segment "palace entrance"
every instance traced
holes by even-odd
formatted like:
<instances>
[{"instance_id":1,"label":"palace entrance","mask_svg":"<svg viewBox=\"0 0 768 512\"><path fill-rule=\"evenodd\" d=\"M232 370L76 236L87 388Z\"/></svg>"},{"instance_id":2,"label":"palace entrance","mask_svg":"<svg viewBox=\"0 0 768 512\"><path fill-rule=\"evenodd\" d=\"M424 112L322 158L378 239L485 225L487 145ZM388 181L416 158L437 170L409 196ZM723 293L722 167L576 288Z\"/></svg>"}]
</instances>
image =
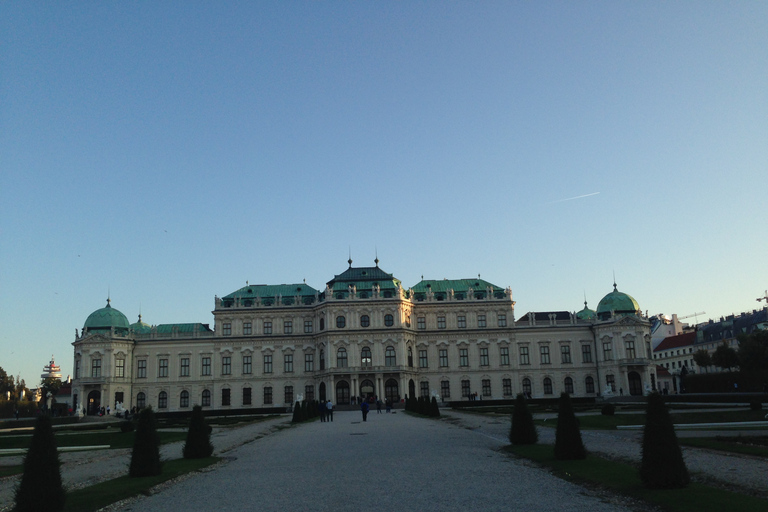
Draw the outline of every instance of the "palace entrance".
<instances>
[{"instance_id":1,"label":"palace entrance","mask_svg":"<svg viewBox=\"0 0 768 512\"><path fill-rule=\"evenodd\" d=\"M394 379L390 379L385 382L385 398L392 404L397 404L400 400L398 385L397 381Z\"/></svg>"},{"instance_id":2,"label":"palace entrance","mask_svg":"<svg viewBox=\"0 0 768 512\"><path fill-rule=\"evenodd\" d=\"M366 379L361 382L360 387L360 395L364 400L369 401L373 401L375 396L375 392L374 383L370 380Z\"/></svg>"},{"instance_id":3,"label":"palace entrance","mask_svg":"<svg viewBox=\"0 0 768 512\"><path fill-rule=\"evenodd\" d=\"M336 385L336 401L337 405L346 404L350 404L350 387L348 382L341 380Z\"/></svg>"},{"instance_id":4,"label":"palace entrance","mask_svg":"<svg viewBox=\"0 0 768 512\"><path fill-rule=\"evenodd\" d=\"M87 396L87 415L95 415L99 413L100 407L100 391L96 390L90 392Z\"/></svg>"},{"instance_id":5,"label":"palace entrance","mask_svg":"<svg viewBox=\"0 0 768 512\"><path fill-rule=\"evenodd\" d=\"M636 396L640 396L643 394L641 378L637 372L631 372L628 374L629 388L630 395Z\"/></svg>"}]
</instances>

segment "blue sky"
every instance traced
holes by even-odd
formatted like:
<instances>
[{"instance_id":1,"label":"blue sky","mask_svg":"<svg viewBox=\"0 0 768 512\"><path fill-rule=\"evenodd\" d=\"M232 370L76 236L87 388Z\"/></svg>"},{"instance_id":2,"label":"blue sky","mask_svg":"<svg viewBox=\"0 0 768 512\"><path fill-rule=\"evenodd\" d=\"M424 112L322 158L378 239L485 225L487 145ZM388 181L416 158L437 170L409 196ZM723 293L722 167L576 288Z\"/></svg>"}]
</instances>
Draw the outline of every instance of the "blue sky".
<instances>
[{"instance_id":1,"label":"blue sky","mask_svg":"<svg viewBox=\"0 0 768 512\"><path fill-rule=\"evenodd\" d=\"M768 175L768 4L763 2L615 2L323 2L0 3L0 243L0 366L34 385L51 355L71 374L74 332L107 298L133 322L141 310L146 323L211 322L214 299L250 283L306 283L318 289L346 268L350 249L355 266L372 265L377 252L381 267L411 286L422 279L481 277L514 291L517 318L531 310L579 310L585 294L593 309L615 281L650 313L724 315L753 309L768 285L765 201Z\"/></svg>"}]
</instances>

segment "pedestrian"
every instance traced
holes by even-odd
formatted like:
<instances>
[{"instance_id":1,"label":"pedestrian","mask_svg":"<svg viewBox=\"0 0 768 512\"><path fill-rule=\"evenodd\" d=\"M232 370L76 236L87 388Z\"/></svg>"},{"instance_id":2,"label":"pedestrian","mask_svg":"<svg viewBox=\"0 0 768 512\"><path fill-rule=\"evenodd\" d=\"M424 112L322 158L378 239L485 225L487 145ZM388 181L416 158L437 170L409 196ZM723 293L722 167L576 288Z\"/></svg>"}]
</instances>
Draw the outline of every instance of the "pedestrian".
<instances>
[{"instance_id":1,"label":"pedestrian","mask_svg":"<svg viewBox=\"0 0 768 512\"><path fill-rule=\"evenodd\" d=\"M620 396L623 396L623 388L620 387Z\"/></svg>"},{"instance_id":2,"label":"pedestrian","mask_svg":"<svg viewBox=\"0 0 768 512\"><path fill-rule=\"evenodd\" d=\"M111 406L107 405L106 410L106 414L109 415L110 415L110 407Z\"/></svg>"},{"instance_id":3,"label":"pedestrian","mask_svg":"<svg viewBox=\"0 0 768 512\"><path fill-rule=\"evenodd\" d=\"M16 420L20 419L19 418L19 411L17 407L14 412Z\"/></svg>"},{"instance_id":4,"label":"pedestrian","mask_svg":"<svg viewBox=\"0 0 768 512\"><path fill-rule=\"evenodd\" d=\"M390 399L386 399L385 403L386 405L386 412L389 413L391 412L392 405L392 401Z\"/></svg>"},{"instance_id":5,"label":"pedestrian","mask_svg":"<svg viewBox=\"0 0 768 512\"><path fill-rule=\"evenodd\" d=\"M382 403L380 399L377 399L376 403L377 407L377 414L381 414L382 412Z\"/></svg>"},{"instance_id":6,"label":"pedestrian","mask_svg":"<svg viewBox=\"0 0 768 512\"><path fill-rule=\"evenodd\" d=\"M328 400L326 405L327 409L327 421L333 422L333 404L331 400Z\"/></svg>"},{"instance_id":7,"label":"pedestrian","mask_svg":"<svg viewBox=\"0 0 768 512\"><path fill-rule=\"evenodd\" d=\"M366 400L361 403L361 408L363 420L365 422L367 421L367 417L369 410L369 406Z\"/></svg>"},{"instance_id":8,"label":"pedestrian","mask_svg":"<svg viewBox=\"0 0 768 512\"><path fill-rule=\"evenodd\" d=\"M321 401L320 401L318 406L321 423L326 421L326 405L324 400L323 400Z\"/></svg>"}]
</instances>

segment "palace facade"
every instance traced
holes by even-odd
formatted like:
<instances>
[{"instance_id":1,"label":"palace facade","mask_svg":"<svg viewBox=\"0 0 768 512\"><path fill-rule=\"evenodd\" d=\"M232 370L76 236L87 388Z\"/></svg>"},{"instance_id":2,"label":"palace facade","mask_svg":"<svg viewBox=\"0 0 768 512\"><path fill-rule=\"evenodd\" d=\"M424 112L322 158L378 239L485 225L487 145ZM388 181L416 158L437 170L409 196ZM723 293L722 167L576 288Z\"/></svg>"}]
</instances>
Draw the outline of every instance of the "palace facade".
<instances>
[{"instance_id":1,"label":"palace facade","mask_svg":"<svg viewBox=\"0 0 768 512\"><path fill-rule=\"evenodd\" d=\"M408 396L436 396L443 401L467 400L471 395L484 400L509 399L522 392L533 397L557 397L563 391L586 398L615 393L642 395L656 386L651 360L651 324L632 297L615 289L600 301L597 310L565 311L527 313L516 321L512 292L481 279L423 280L407 290L393 275L380 270L377 259L374 267L353 267L350 259L349 268L318 290L305 284L249 285L215 300L214 327L201 323L148 325L141 320L133 324L109 303L89 316L73 344L75 376L72 387L76 411L90 411L101 405L121 403L125 408L151 406L159 411L185 411L197 404L214 410L286 407L301 399L330 399L339 404L350 403L356 397L379 397L397 401Z\"/></svg>"}]
</instances>

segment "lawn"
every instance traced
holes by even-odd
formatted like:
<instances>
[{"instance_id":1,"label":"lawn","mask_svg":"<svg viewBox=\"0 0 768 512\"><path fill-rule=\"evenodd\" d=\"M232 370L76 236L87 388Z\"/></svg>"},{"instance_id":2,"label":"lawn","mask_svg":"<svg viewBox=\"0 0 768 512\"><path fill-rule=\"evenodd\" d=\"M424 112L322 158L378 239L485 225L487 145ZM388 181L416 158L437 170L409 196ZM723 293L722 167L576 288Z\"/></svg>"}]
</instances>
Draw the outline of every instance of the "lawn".
<instances>
[{"instance_id":1,"label":"lawn","mask_svg":"<svg viewBox=\"0 0 768 512\"><path fill-rule=\"evenodd\" d=\"M765 420L765 412L748 410L720 410L708 412L672 412L671 416L673 423L720 423L748 421L758 421ZM616 429L616 425L643 425L645 421L645 414L623 414L619 413L612 416L599 414L582 416L578 416L581 429ZM536 424L544 426L553 426L557 423L555 418L546 420L535 420Z\"/></svg>"},{"instance_id":2,"label":"lawn","mask_svg":"<svg viewBox=\"0 0 768 512\"><path fill-rule=\"evenodd\" d=\"M678 440L681 445L727 452L768 458L768 436L715 436L717 437L691 438L679 438Z\"/></svg>"},{"instance_id":3,"label":"lawn","mask_svg":"<svg viewBox=\"0 0 768 512\"><path fill-rule=\"evenodd\" d=\"M131 448L133 444L134 434L130 432L124 433L118 428L111 428L89 432L67 433L55 433L57 447L109 445L112 448ZM23 448L28 448L32 437L31 433L27 435L0 436L0 449ZM158 432L162 444L186 440L186 432L165 432Z\"/></svg>"}]
</instances>

